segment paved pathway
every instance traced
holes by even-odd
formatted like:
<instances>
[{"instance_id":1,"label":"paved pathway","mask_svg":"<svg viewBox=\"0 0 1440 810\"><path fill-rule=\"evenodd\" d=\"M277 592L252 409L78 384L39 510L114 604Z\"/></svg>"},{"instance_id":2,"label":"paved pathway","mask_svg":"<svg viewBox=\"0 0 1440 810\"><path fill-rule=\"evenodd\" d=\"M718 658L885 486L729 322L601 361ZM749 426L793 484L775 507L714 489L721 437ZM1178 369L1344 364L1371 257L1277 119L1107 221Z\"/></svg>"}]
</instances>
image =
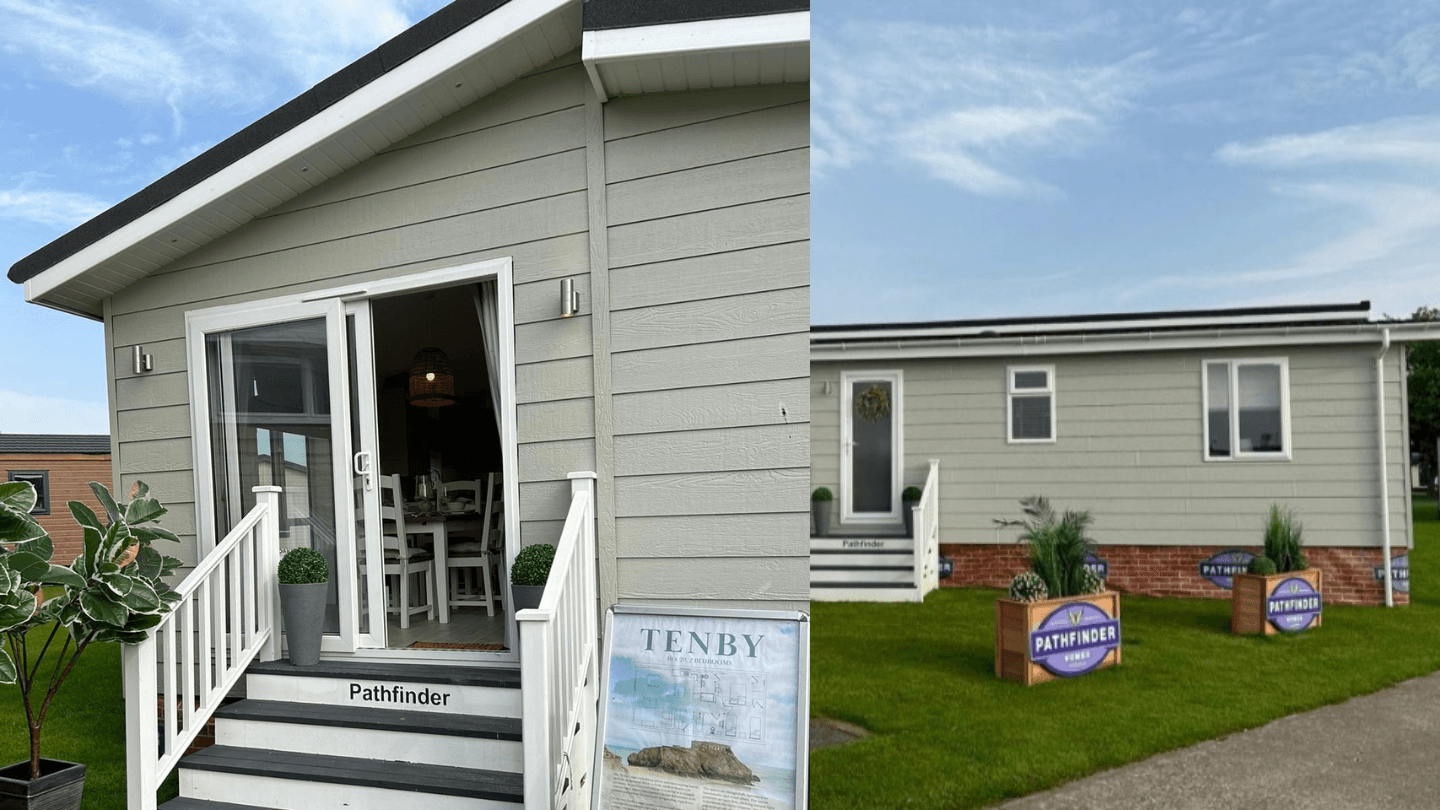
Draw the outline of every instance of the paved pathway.
<instances>
[{"instance_id":1,"label":"paved pathway","mask_svg":"<svg viewBox=\"0 0 1440 810\"><path fill-rule=\"evenodd\" d=\"M1333 810L1357 808L1384 810L1435 810L1440 807L1440 676L1439 672L1343 703L1277 720L1265 726L1148 759L999 806L1005 810L1097 810L1115 808L1181 810Z\"/></svg>"}]
</instances>

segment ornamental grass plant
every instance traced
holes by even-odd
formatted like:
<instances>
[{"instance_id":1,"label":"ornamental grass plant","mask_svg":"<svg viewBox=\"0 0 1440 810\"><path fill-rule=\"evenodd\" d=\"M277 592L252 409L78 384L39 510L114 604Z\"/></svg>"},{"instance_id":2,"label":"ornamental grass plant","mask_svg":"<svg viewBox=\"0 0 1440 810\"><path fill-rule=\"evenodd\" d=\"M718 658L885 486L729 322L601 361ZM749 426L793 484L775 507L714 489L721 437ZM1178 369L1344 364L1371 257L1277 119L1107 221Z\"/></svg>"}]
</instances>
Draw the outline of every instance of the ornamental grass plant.
<instances>
[{"instance_id":1,"label":"ornamental grass plant","mask_svg":"<svg viewBox=\"0 0 1440 810\"><path fill-rule=\"evenodd\" d=\"M1309 567L1308 559L1301 551L1303 528L1290 509L1282 507L1278 504L1271 504L1264 528L1264 557L1274 562L1277 574L1303 570Z\"/></svg>"},{"instance_id":2,"label":"ornamental grass plant","mask_svg":"<svg viewBox=\"0 0 1440 810\"><path fill-rule=\"evenodd\" d=\"M997 525L1018 527L1022 530L1017 542L1027 544L1030 570L1043 581L1048 598L1062 598L1098 592L1103 589L1103 582L1085 567L1086 557L1095 551L1095 543L1086 534L1093 520L1088 511L1067 510L1058 514L1045 497L1031 496L1019 501L1026 518L1020 521L996 519Z\"/></svg>"}]
</instances>

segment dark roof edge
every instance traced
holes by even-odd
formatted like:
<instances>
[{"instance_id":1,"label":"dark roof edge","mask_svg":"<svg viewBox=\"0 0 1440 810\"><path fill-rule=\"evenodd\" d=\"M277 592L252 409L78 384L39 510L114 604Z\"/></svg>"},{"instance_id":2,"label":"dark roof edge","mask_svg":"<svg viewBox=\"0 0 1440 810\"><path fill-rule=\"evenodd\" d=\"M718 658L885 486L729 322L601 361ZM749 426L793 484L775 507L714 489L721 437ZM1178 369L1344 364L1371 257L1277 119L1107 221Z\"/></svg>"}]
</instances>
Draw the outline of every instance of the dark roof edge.
<instances>
[{"instance_id":1,"label":"dark roof edge","mask_svg":"<svg viewBox=\"0 0 1440 810\"><path fill-rule=\"evenodd\" d=\"M811 8L809 0L727 0L718 4L711 0L672 0L662 3L651 0L584 0L583 30L604 30L766 15L807 11Z\"/></svg>"},{"instance_id":2,"label":"dark roof edge","mask_svg":"<svg viewBox=\"0 0 1440 810\"><path fill-rule=\"evenodd\" d=\"M109 454L111 450L111 440L109 434L32 434L0 433L0 454L75 454L94 455Z\"/></svg>"},{"instance_id":3,"label":"dark roof edge","mask_svg":"<svg viewBox=\"0 0 1440 810\"><path fill-rule=\"evenodd\" d=\"M916 329L979 328L989 326L1003 326L1073 324L1173 319L1291 315L1344 312L1369 313L1371 306L1367 300L1351 304L1278 306L1205 310L1190 310L1030 317L952 321L873 323L845 325L811 325L810 333L878 331Z\"/></svg>"},{"instance_id":4,"label":"dark roof edge","mask_svg":"<svg viewBox=\"0 0 1440 810\"><path fill-rule=\"evenodd\" d=\"M23 283L136 220L250 154L508 2L504 0L455 0L242 130L154 182L15 263L7 274L12 282Z\"/></svg>"}]
</instances>

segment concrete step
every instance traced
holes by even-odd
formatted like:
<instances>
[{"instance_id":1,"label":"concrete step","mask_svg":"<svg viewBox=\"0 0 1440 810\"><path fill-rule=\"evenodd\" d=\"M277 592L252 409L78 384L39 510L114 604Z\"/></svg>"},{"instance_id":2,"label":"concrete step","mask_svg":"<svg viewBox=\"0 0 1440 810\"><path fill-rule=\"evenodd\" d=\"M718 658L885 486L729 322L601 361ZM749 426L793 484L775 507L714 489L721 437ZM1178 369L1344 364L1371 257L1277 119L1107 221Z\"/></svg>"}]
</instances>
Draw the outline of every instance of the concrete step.
<instances>
[{"instance_id":1,"label":"concrete step","mask_svg":"<svg viewBox=\"0 0 1440 810\"><path fill-rule=\"evenodd\" d=\"M897 551L913 553L914 547L914 539L903 537L832 538L810 538L810 549L812 553L833 552L886 552Z\"/></svg>"},{"instance_id":2,"label":"concrete step","mask_svg":"<svg viewBox=\"0 0 1440 810\"><path fill-rule=\"evenodd\" d=\"M811 570L847 568L879 568L883 569L900 568L913 569L914 553L901 551L902 552L812 552L810 563Z\"/></svg>"},{"instance_id":3,"label":"concrete step","mask_svg":"<svg viewBox=\"0 0 1440 810\"><path fill-rule=\"evenodd\" d=\"M898 585L908 583L913 584L915 576L913 567L908 565L891 568L880 568L876 567L828 569L818 568L812 564L810 578L812 586L821 583L856 583L865 582Z\"/></svg>"},{"instance_id":4,"label":"concrete step","mask_svg":"<svg viewBox=\"0 0 1440 810\"><path fill-rule=\"evenodd\" d=\"M253 664L247 671L247 697L254 700L407 710L470 716L517 718L521 716L520 675L517 668L451 666L323 661L314 666L296 667L285 661Z\"/></svg>"},{"instance_id":5,"label":"concrete step","mask_svg":"<svg viewBox=\"0 0 1440 810\"><path fill-rule=\"evenodd\" d=\"M215 714L217 745L465 767L520 773L523 767L520 719L445 714L404 709L377 709L361 706L342 706L248 699L223 708Z\"/></svg>"},{"instance_id":6,"label":"concrete step","mask_svg":"<svg viewBox=\"0 0 1440 810\"><path fill-rule=\"evenodd\" d=\"M897 587L888 583L812 583L810 594L811 602L840 601L869 602L922 602L918 590L912 587Z\"/></svg>"},{"instance_id":7,"label":"concrete step","mask_svg":"<svg viewBox=\"0 0 1440 810\"><path fill-rule=\"evenodd\" d=\"M216 745L193 754L180 762L180 797L210 802L242 797L256 807L280 810L392 810L420 806L429 810L513 810L523 807L523 778L520 774L479 769Z\"/></svg>"}]
</instances>

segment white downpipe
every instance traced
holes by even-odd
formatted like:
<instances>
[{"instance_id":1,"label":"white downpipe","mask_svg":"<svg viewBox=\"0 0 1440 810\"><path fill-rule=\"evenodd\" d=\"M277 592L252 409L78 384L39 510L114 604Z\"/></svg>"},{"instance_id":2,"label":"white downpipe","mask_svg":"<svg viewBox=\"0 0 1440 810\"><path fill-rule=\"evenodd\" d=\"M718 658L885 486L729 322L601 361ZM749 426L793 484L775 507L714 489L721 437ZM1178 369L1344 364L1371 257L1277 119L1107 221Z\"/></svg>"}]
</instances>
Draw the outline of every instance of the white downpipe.
<instances>
[{"instance_id":1,"label":"white downpipe","mask_svg":"<svg viewBox=\"0 0 1440 810\"><path fill-rule=\"evenodd\" d=\"M1382 347L1376 359L1378 428L1382 539L1382 562L1385 593L1385 603L1387 607L1394 607L1393 594L1388 487L1388 473L1384 383L1385 385L1384 360L1390 346L1391 340L1390 330L1385 327L1382 331Z\"/></svg>"}]
</instances>

